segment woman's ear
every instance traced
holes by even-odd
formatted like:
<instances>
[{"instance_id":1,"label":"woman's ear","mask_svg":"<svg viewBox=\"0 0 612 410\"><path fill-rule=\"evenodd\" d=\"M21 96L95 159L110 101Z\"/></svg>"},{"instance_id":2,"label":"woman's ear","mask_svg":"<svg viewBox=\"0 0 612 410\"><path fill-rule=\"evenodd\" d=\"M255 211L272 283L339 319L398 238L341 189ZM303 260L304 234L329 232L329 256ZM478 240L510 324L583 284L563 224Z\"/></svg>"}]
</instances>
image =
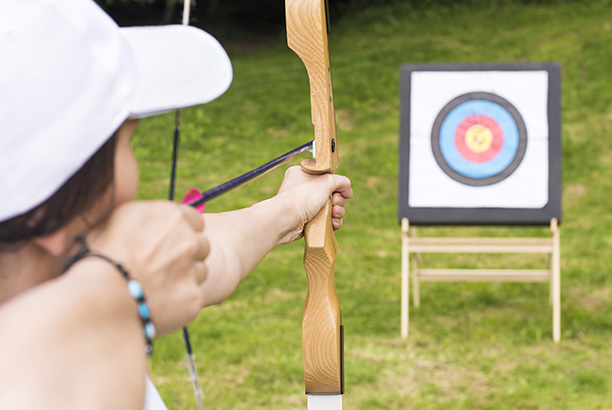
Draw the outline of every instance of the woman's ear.
<instances>
[{"instance_id":1,"label":"woman's ear","mask_svg":"<svg viewBox=\"0 0 612 410\"><path fill-rule=\"evenodd\" d=\"M32 240L36 245L44 250L48 253L53 256L58 257L64 254L66 250L66 245L67 233L65 229L60 229L52 233L43 237L37 237Z\"/></svg>"}]
</instances>

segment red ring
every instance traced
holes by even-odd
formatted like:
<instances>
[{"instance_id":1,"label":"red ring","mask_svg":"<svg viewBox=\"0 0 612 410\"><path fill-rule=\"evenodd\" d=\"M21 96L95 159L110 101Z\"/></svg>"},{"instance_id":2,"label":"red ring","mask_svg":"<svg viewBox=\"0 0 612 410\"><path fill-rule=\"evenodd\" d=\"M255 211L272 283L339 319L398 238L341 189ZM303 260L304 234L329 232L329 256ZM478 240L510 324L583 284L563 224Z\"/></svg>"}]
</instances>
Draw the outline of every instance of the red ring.
<instances>
[{"instance_id":1,"label":"red ring","mask_svg":"<svg viewBox=\"0 0 612 410\"><path fill-rule=\"evenodd\" d=\"M473 162L480 163L488 161L494 158L499 152L503 144L504 137L503 132L497 122L487 115L475 114L467 117L459 124L455 133L455 144L458 151L466 160ZM481 125L489 129L494 137L490 147L485 151L478 153L471 150L467 145L465 141L465 137L468 130L475 125Z\"/></svg>"}]
</instances>

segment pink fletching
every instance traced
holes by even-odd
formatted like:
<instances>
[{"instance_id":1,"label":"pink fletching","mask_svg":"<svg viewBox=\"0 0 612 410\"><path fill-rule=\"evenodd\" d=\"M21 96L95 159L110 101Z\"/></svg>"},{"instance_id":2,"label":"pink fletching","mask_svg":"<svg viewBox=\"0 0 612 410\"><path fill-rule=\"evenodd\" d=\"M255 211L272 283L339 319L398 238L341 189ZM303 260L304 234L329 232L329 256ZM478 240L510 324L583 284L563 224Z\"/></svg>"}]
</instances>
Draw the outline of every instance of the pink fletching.
<instances>
[{"instance_id":1,"label":"pink fletching","mask_svg":"<svg viewBox=\"0 0 612 410\"><path fill-rule=\"evenodd\" d=\"M183 204L187 204L200 198L202 195L201 191L195 188L191 188L184 196L182 202ZM196 208L200 213L204 213L205 209L205 204L203 204L196 207Z\"/></svg>"}]
</instances>

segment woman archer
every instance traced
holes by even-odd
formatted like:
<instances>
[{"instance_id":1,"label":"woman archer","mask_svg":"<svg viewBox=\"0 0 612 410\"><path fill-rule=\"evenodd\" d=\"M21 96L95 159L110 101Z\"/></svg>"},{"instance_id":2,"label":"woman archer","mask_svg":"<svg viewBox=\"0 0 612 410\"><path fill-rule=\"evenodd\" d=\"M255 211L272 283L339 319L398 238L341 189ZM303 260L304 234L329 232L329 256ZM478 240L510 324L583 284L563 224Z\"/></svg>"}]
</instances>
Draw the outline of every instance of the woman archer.
<instances>
[{"instance_id":1,"label":"woman archer","mask_svg":"<svg viewBox=\"0 0 612 410\"><path fill-rule=\"evenodd\" d=\"M231 66L225 50L210 35L198 29L181 26L120 28L91 0L0 0L0 225L0 409L110 409L143 409L146 394L148 408L164 408L150 399L157 396L145 387L146 352L155 336L174 331L194 320L201 308L225 299L274 246L301 238L303 227L333 195L333 228L341 228L345 201L353 195L348 178L336 175L308 176L296 167L290 168L276 196L245 209L203 216L190 207L165 201L134 201L138 183L138 167L129 142L140 118L211 101L223 93L231 83Z\"/></svg>"}]
</instances>

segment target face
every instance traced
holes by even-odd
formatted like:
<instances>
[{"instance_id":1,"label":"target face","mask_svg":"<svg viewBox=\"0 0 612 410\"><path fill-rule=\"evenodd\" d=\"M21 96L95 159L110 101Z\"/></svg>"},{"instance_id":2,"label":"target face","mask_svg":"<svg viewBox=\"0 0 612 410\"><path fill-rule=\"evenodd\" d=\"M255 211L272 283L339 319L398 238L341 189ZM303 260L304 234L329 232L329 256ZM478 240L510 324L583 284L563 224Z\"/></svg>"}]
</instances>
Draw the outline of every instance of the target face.
<instances>
[{"instance_id":1,"label":"target face","mask_svg":"<svg viewBox=\"0 0 612 410\"><path fill-rule=\"evenodd\" d=\"M518 110L505 99L495 94L483 92L471 92L457 97L444 106L435 120L431 136L432 151L439 166L448 176L463 184L474 186L484 186L498 183L512 174L523 160L527 146L527 136L525 124Z\"/></svg>"},{"instance_id":2,"label":"target face","mask_svg":"<svg viewBox=\"0 0 612 410\"><path fill-rule=\"evenodd\" d=\"M561 167L560 130L560 67L553 63L523 63L513 64L481 63L475 64L408 64L401 67L399 215L407 217L411 223L420 224L536 223L549 224L551 217L560 218Z\"/></svg>"}]
</instances>

